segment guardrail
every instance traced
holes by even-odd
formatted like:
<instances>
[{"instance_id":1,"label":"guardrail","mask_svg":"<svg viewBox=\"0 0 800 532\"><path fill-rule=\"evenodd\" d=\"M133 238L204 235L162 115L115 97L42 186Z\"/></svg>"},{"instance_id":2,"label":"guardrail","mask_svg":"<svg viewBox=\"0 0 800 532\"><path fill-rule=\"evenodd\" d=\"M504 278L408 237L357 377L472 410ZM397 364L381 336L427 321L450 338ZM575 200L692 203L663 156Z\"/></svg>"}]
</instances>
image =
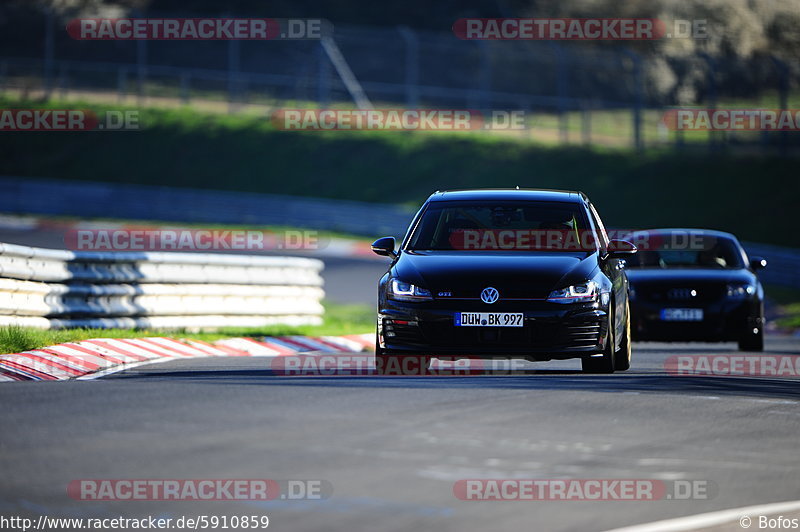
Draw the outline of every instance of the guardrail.
<instances>
[{"instance_id":1,"label":"guardrail","mask_svg":"<svg viewBox=\"0 0 800 532\"><path fill-rule=\"evenodd\" d=\"M109 328L210 329L225 326L257 327L275 324L299 325L320 323L323 309L320 302L324 295L320 273L324 265L320 260L306 258L186 253L146 253L78 252L37 248L0 243L0 325L15 324L45 328L91 327Z\"/></svg>"},{"instance_id":2,"label":"guardrail","mask_svg":"<svg viewBox=\"0 0 800 532\"><path fill-rule=\"evenodd\" d=\"M274 225L336 231L367 236L402 235L414 213L413 209L395 205L331 199L186 188L70 180L0 176L0 212L22 214L40 214L89 218L105 218L223 224Z\"/></svg>"},{"instance_id":3,"label":"guardrail","mask_svg":"<svg viewBox=\"0 0 800 532\"><path fill-rule=\"evenodd\" d=\"M756 243L742 242L749 257L757 256L767 259L767 267L758 274L762 282L777 285L796 288L800 288L800 250Z\"/></svg>"}]
</instances>

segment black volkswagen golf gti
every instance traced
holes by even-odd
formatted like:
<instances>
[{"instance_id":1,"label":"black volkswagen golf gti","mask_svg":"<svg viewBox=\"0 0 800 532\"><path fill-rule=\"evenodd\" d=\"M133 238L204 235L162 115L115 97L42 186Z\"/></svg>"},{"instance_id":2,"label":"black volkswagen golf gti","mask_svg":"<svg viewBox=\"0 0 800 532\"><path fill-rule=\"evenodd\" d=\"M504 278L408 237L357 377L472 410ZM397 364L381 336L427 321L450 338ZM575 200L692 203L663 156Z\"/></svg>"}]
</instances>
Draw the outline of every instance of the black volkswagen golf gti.
<instances>
[{"instance_id":1,"label":"black volkswagen golf gti","mask_svg":"<svg viewBox=\"0 0 800 532\"><path fill-rule=\"evenodd\" d=\"M581 358L584 372L607 373L630 368L630 319L624 258L633 255L637 249L627 241L609 240L599 215L587 197L581 192L513 189L435 192L416 214L398 250L392 237L381 238L372 244L373 252L393 258L388 271L379 281L376 362L379 375L400 364L403 356L414 355L426 361L430 358L518 358L534 360Z\"/></svg>"}]
</instances>

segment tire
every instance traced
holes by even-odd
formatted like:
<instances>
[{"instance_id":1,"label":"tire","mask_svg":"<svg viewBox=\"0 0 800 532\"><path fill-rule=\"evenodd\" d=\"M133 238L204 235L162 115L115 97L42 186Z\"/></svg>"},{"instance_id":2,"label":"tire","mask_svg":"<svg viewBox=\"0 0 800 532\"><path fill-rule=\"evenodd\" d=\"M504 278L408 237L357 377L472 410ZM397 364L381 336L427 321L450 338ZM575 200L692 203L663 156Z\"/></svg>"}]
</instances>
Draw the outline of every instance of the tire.
<instances>
[{"instance_id":1,"label":"tire","mask_svg":"<svg viewBox=\"0 0 800 532\"><path fill-rule=\"evenodd\" d=\"M380 347L379 335L376 329L375 344L375 352L376 362L378 357L384 355L385 350Z\"/></svg>"},{"instance_id":2,"label":"tire","mask_svg":"<svg viewBox=\"0 0 800 532\"><path fill-rule=\"evenodd\" d=\"M375 356L376 374L382 376L427 376L431 374L429 368L432 357L424 355L412 354L385 354L385 352Z\"/></svg>"},{"instance_id":3,"label":"tire","mask_svg":"<svg viewBox=\"0 0 800 532\"><path fill-rule=\"evenodd\" d=\"M764 350L764 337L763 327L758 327L758 332L754 333L750 329L738 342L738 347L740 351L761 352Z\"/></svg>"},{"instance_id":4,"label":"tire","mask_svg":"<svg viewBox=\"0 0 800 532\"><path fill-rule=\"evenodd\" d=\"M389 369L399 366L399 357L392 355L380 354L376 353L375 359L376 375L385 376L395 374Z\"/></svg>"},{"instance_id":5,"label":"tire","mask_svg":"<svg viewBox=\"0 0 800 532\"><path fill-rule=\"evenodd\" d=\"M429 366L432 357L410 353L404 354L399 354L387 353L386 349L381 348L378 336L376 331L375 358L376 375L387 376L387 375L398 376L406 375L419 376L423 376L429 373ZM410 357L414 358L410 363L404 361Z\"/></svg>"},{"instance_id":6,"label":"tire","mask_svg":"<svg viewBox=\"0 0 800 532\"><path fill-rule=\"evenodd\" d=\"M624 335L620 343L620 349L615 353L614 366L614 371L625 371L630 369L631 361L631 328L630 309L629 304L626 304L626 321L624 329Z\"/></svg>"},{"instance_id":7,"label":"tire","mask_svg":"<svg viewBox=\"0 0 800 532\"><path fill-rule=\"evenodd\" d=\"M386 354L386 350L380 347L380 344L378 332L376 330L375 349L375 359L376 375L387 375L387 369L394 366L397 362L397 360L388 360L391 358L396 358Z\"/></svg>"},{"instance_id":8,"label":"tire","mask_svg":"<svg viewBox=\"0 0 800 532\"><path fill-rule=\"evenodd\" d=\"M609 374L614 372L615 366L614 332L612 312L609 310L609 321L607 329L607 341L601 357L582 358L581 360L583 373L604 374Z\"/></svg>"}]
</instances>

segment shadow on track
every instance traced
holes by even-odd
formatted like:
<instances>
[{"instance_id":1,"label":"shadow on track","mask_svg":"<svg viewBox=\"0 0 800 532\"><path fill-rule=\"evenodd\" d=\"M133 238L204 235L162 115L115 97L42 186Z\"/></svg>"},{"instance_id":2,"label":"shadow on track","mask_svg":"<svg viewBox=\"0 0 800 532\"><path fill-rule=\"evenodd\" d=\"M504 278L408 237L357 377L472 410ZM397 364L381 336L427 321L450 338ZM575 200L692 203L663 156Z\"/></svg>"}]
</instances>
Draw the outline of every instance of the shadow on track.
<instances>
[{"instance_id":1,"label":"shadow on track","mask_svg":"<svg viewBox=\"0 0 800 532\"><path fill-rule=\"evenodd\" d=\"M423 377L339 376L277 376L269 369L248 369L226 370L215 369L204 371L149 371L146 376L121 374L111 378L120 379L136 379L202 382L209 385L289 386L368 388L449 389L481 388L486 389L532 390L567 390L581 392L663 394L745 397L795 400L800 401L800 384L797 380L748 377L707 377L629 374L601 375L585 375L576 370L529 370L500 375Z\"/></svg>"},{"instance_id":2,"label":"shadow on track","mask_svg":"<svg viewBox=\"0 0 800 532\"><path fill-rule=\"evenodd\" d=\"M800 356L800 352L796 349L776 349L771 346L769 350L764 352L742 352L738 350L734 344L700 343L684 343L673 345L662 343L635 342L634 345L634 353L653 354L662 354L666 355L675 354L692 354L701 353L705 354L756 355L785 355Z\"/></svg>"}]
</instances>

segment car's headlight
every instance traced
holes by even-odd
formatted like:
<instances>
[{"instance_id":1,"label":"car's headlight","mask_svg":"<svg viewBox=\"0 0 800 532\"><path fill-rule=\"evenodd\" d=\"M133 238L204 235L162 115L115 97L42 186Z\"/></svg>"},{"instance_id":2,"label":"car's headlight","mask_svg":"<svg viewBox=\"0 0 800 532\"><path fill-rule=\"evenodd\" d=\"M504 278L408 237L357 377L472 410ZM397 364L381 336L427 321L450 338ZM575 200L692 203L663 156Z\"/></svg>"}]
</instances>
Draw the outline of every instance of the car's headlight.
<instances>
[{"instance_id":1,"label":"car's headlight","mask_svg":"<svg viewBox=\"0 0 800 532\"><path fill-rule=\"evenodd\" d=\"M428 300L432 299L431 292L428 290L410 283L403 282L396 279L392 279L389 284L388 293L389 298L397 300L408 301L413 301Z\"/></svg>"},{"instance_id":2,"label":"car's headlight","mask_svg":"<svg viewBox=\"0 0 800 532\"><path fill-rule=\"evenodd\" d=\"M565 288L552 291L548 297L548 301L559 303L591 302L597 300L599 292L599 285L593 281L589 281L585 283L571 286Z\"/></svg>"},{"instance_id":3,"label":"car's headlight","mask_svg":"<svg viewBox=\"0 0 800 532\"><path fill-rule=\"evenodd\" d=\"M733 299L744 299L756 293L756 287L750 284L746 283L727 284L726 293L726 297Z\"/></svg>"}]
</instances>

